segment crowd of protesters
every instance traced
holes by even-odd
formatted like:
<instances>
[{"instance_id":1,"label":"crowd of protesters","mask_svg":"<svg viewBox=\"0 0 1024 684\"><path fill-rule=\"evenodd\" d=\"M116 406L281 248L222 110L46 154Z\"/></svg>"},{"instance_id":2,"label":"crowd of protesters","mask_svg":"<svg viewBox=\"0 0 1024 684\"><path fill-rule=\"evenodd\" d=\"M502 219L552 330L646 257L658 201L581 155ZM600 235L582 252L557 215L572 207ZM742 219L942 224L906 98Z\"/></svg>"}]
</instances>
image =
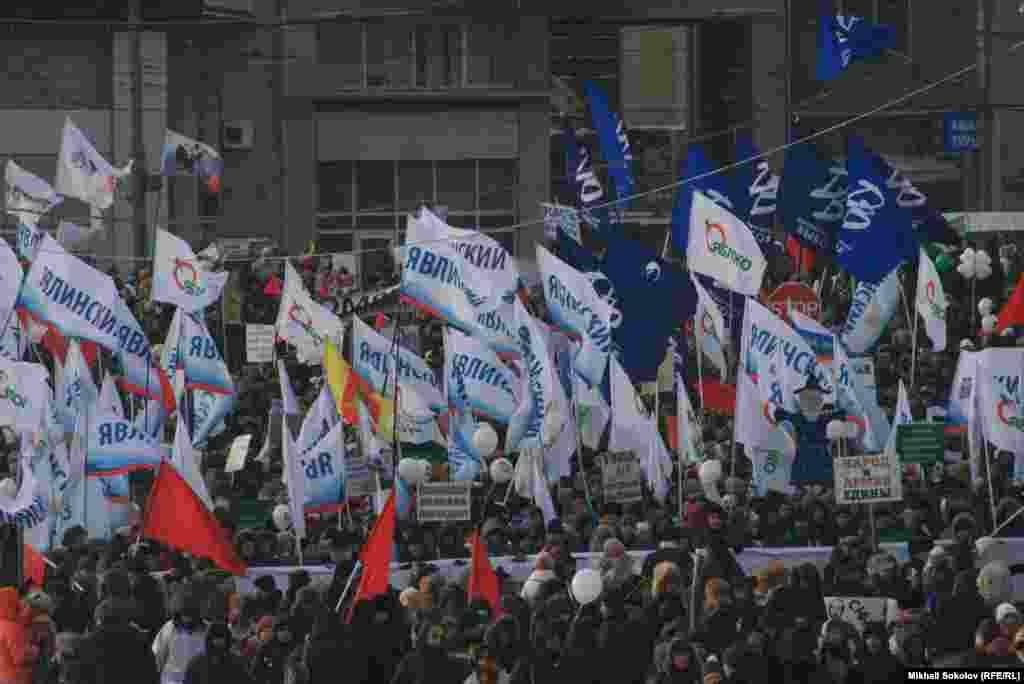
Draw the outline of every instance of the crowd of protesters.
<instances>
[{"instance_id":1,"label":"crowd of protesters","mask_svg":"<svg viewBox=\"0 0 1024 684\"><path fill-rule=\"evenodd\" d=\"M268 515L264 526L240 528L237 510L242 499L283 502L279 459L257 460L278 381L273 373L227 355L237 377L238 403L224 433L209 442L205 464L217 516L256 578L250 591L203 559L188 557L139 537L137 523L105 540L90 539L81 527L68 531L52 553L44 586L0 589L0 684L140 682L289 684L335 682L530 684L565 681L617 684L737 684L762 680L850 684L893 681L913 667L1024 668L1024 622L1006 576L1010 569L987 562L985 537L1000 526L999 538L1024 537L1020 490L1012 475L1012 454L995 451L991 472L969 468L960 435L948 436L946 464L907 472L901 503L839 507L827 486L800 487L798 495L751 495L749 462L731 446L732 418L706 414L702 428L709 455L723 462L720 500L712 500L692 468L664 500L624 505L602 502L596 454L584 449L581 472L554 487L558 517L546 523L540 508L516 495L475 496L472 523L440 525L401 519L397 534L398 562L412 570L408 582L354 606L349 581L374 516L371 508L311 517L303 551L306 564L333 565L330 581L318 581L302 568L291 571L285 592L262 567L297 564L295 539ZM978 296L1004 301L1016 278L1015 252L1002 248L997 271L972 298L969 286L951 269L942 274L951 302L948 351L931 354L923 344L911 399L916 417L947 398L959 348L1014 344L1024 336L983 337L974 311ZM535 569L524 579L500 573L500 610L470 593L466 577L437 572L436 560L469 559L468 537L477 528L490 556L531 557ZM210 326L231 340L236 322L273 322L277 300L267 291L277 262L263 258L232 275L233 290ZM895 316L875 354L879 405L892 411L899 379L909 378L911 328L905 315ZM892 598L899 609L884 621L857 626L827 613L827 596ZM827 564L771 562L748 575L736 559L743 548L833 547ZM825 325L841 325L852 294L844 279L800 276L774 263L771 281L824 279ZM164 335L171 312L148 303L145 273L119 283L156 341ZM580 552L596 553L604 587L599 600L582 606L574 601L571 586ZM329 303L347 274L334 272L329 260L299 260L309 290ZM243 433L255 434L246 467L231 481L218 471L230 440ZM417 318L419 352L439 371L444 356L438 324ZM318 369L290 361L290 378L307 406L318 394ZM376 289L396 282L387 264L361 285ZM888 542L906 542L909 561L884 550ZM658 402L666 416L674 411L671 392Z\"/></svg>"}]
</instances>

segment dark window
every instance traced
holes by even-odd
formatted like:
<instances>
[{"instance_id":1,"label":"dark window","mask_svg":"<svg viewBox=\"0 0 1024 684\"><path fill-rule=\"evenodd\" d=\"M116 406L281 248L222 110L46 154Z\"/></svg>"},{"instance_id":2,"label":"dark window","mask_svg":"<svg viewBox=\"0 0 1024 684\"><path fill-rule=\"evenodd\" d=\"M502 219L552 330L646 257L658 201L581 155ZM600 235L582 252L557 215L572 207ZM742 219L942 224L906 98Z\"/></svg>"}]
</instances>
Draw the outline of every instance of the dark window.
<instances>
[{"instance_id":1,"label":"dark window","mask_svg":"<svg viewBox=\"0 0 1024 684\"><path fill-rule=\"evenodd\" d=\"M351 233L345 234L326 234L322 233L317 236L316 245L317 253L348 253L353 251L353 237Z\"/></svg>"},{"instance_id":2,"label":"dark window","mask_svg":"<svg viewBox=\"0 0 1024 684\"><path fill-rule=\"evenodd\" d=\"M368 238L360 240L360 249L362 257L362 270L365 288L369 289L385 285L393 278L395 265L391 250L392 242L391 238Z\"/></svg>"},{"instance_id":3,"label":"dark window","mask_svg":"<svg viewBox=\"0 0 1024 684\"><path fill-rule=\"evenodd\" d=\"M318 210L322 212L353 211L352 182L352 175L353 163L349 161L338 161L336 162L321 162L318 167L317 185L318 189Z\"/></svg>"},{"instance_id":4,"label":"dark window","mask_svg":"<svg viewBox=\"0 0 1024 684\"><path fill-rule=\"evenodd\" d=\"M878 4L878 15L877 20L879 24L891 26L896 36L896 51L907 52L909 43L909 15L908 0L876 0Z\"/></svg>"},{"instance_id":5,"label":"dark window","mask_svg":"<svg viewBox=\"0 0 1024 684\"><path fill-rule=\"evenodd\" d=\"M395 212L395 164L391 161L359 161L356 166L357 198L359 212Z\"/></svg>"},{"instance_id":6,"label":"dark window","mask_svg":"<svg viewBox=\"0 0 1024 684\"><path fill-rule=\"evenodd\" d=\"M438 185L437 193L438 203L449 207L450 212L467 211L474 211L476 207L476 170L474 161L447 161L438 163L437 179Z\"/></svg>"},{"instance_id":7,"label":"dark window","mask_svg":"<svg viewBox=\"0 0 1024 684\"><path fill-rule=\"evenodd\" d=\"M413 64L411 48L413 43L412 27L404 22L375 22L366 24L366 54L367 88L407 88L411 86Z\"/></svg>"},{"instance_id":8,"label":"dark window","mask_svg":"<svg viewBox=\"0 0 1024 684\"><path fill-rule=\"evenodd\" d=\"M513 160L481 160L479 164L479 209L483 211L515 209L518 192L517 183L517 162Z\"/></svg>"},{"instance_id":9,"label":"dark window","mask_svg":"<svg viewBox=\"0 0 1024 684\"><path fill-rule=\"evenodd\" d=\"M464 56L462 27L458 25L447 25L442 28L442 36L444 71L443 86L448 87L456 87L463 85L462 70Z\"/></svg>"},{"instance_id":10,"label":"dark window","mask_svg":"<svg viewBox=\"0 0 1024 684\"><path fill-rule=\"evenodd\" d=\"M330 21L317 24L317 63L334 65L338 68L332 70L332 84L342 88L359 89L363 84L363 23L349 21L339 22Z\"/></svg>"},{"instance_id":11,"label":"dark window","mask_svg":"<svg viewBox=\"0 0 1024 684\"><path fill-rule=\"evenodd\" d=\"M434 199L434 193L433 162L398 162L399 211L415 211L422 203L432 203Z\"/></svg>"},{"instance_id":12,"label":"dark window","mask_svg":"<svg viewBox=\"0 0 1024 684\"><path fill-rule=\"evenodd\" d=\"M512 28L509 24L472 24L468 26L467 68L469 85L509 86L515 83L514 67L515 58Z\"/></svg>"}]
</instances>

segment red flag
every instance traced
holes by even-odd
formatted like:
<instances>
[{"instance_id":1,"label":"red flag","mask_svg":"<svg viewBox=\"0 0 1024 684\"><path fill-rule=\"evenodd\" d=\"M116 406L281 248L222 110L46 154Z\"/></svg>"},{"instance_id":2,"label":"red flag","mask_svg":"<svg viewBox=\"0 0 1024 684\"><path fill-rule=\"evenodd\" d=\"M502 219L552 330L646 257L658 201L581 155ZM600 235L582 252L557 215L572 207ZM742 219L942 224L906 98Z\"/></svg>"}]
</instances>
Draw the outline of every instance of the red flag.
<instances>
[{"instance_id":1,"label":"red flag","mask_svg":"<svg viewBox=\"0 0 1024 684\"><path fill-rule=\"evenodd\" d=\"M387 320L386 316L382 312L377 312L375 319L375 328L377 331L381 331L385 328L387 324Z\"/></svg>"},{"instance_id":2,"label":"red flag","mask_svg":"<svg viewBox=\"0 0 1024 684\"><path fill-rule=\"evenodd\" d=\"M736 400L736 385L726 384L716 380L704 380L703 382L691 383L692 387L699 392L703 389L702 397L705 411L730 416L735 416Z\"/></svg>"},{"instance_id":3,"label":"red flag","mask_svg":"<svg viewBox=\"0 0 1024 684\"><path fill-rule=\"evenodd\" d=\"M468 596L470 600L479 597L487 601L491 608L492 616L497 617L502 613L500 598L500 585L499 580L491 563L486 549L481 541L479 528L474 532L471 542L472 555L471 562L471 571L469 579Z\"/></svg>"},{"instance_id":4,"label":"red flag","mask_svg":"<svg viewBox=\"0 0 1024 684\"><path fill-rule=\"evenodd\" d=\"M239 557L218 521L195 494L190 486L169 462L163 461L151 490L144 515L142 535L187 553L209 559L222 568L236 575L243 576L247 574L247 565Z\"/></svg>"},{"instance_id":5,"label":"red flag","mask_svg":"<svg viewBox=\"0 0 1024 684\"><path fill-rule=\"evenodd\" d=\"M281 280L275 275L271 275L263 291L266 296L280 296L283 292Z\"/></svg>"},{"instance_id":6,"label":"red flag","mask_svg":"<svg viewBox=\"0 0 1024 684\"><path fill-rule=\"evenodd\" d=\"M364 600L373 598L388 591L390 575L390 564L392 560L396 522L396 511L395 488L393 487L381 514L377 519L367 541L360 554L362 573L353 606Z\"/></svg>"},{"instance_id":7,"label":"red flag","mask_svg":"<svg viewBox=\"0 0 1024 684\"><path fill-rule=\"evenodd\" d=\"M25 581L29 581L37 588L42 589L44 585L46 564L43 555L38 552L29 544L25 543L23 546L23 577Z\"/></svg>"},{"instance_id":8,"label":"red flag","mask_svg":"<svg viewBox=\"0 0 1024 684\"><path fill-rule=\"evenodd\" d=\"M786 248L788 255L792 257L796 263L795 266L799 272L810 272L814 265L816 253L814 249L802 244L795 238L791 236L787 241Z\"/></svg>"},{"instance_id":9,"label":"red flag","mask_svg":"<svg viewBox=\"0 0 1024 684\"><path fill-rule=\"evenodd\" d=\"M998 321L996 329L996 334L1001 334L1007 327L1024 324L1024 274L1022 274L1014 291L1010 298L999 313Z\"/></svg>"}]
</instances>

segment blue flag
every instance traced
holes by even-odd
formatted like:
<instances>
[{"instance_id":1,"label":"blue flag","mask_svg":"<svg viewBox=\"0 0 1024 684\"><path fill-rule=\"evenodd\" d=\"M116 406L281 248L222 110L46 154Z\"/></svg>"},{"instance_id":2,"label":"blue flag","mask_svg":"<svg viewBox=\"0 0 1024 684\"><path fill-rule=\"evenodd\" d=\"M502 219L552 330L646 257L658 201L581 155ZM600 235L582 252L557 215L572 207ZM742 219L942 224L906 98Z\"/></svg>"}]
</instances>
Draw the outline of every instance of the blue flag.
<instances>
[{"instance_id":1,"label":"blue flag","mask_svg":"<svg viewBox=\"0 0 1024 684\"><path fill-rule=\"evenodd\" d=\"M879 56L887 49L895 48L896 36L891 27L872 23L861 17L834 14L834 3L830 0L819 0L819 22L817 42L816 76L819 81L830 81L840 76L854 60L865 59Z\"/></svg>"},{"instance_id":2,"label":"blue flag","mask_svg":"<svg viewBox=\"0 0 1024 684\"><path fill-rule=\"evenodd\" d=\"M770 249L773 253L776 245L772 232L772 228L777 209L780 178L772 170L765 159L761 158L754 162L749 162L739 166L734 178L735 188L732 199L734 204L733 213L748 224L754 237L768 256ZM761 156L760 151L748 133L737 137L736 148L736 158L738 162Z\"/></svg>"},{"instance_id":3,"label":"blue flag","mask_svg":"<svg viewBox=\"0 0 1024 684\"><path fill-rule=\"evenodd\" d=\"M731 211L735 210L732 197L733 191L728 175L721 173L710 174L715 168L707 157L703 144L694 143L689 146L687 157L681 172L684 183L677 190L672 213L672 238L677 250L682 254L686 254L690 227L690 218L694 190L700 190L713 201Z\"/></svg>"},{"instance_id":4,"label":"blue flag","mask_svg":"<svg viewBox=\"0 0 1024 684\"><path fill-rule=\"evenodd\" d=\"M846 213L847 171L843 165L835 162L830 163L822 159L812 144L800 144L787 148L784 171L781 183L779 204L787 231L802 244L824 254L830 254L833 250L835 234Z\"/></svg>"},{"instance_id":5,"label":"blue flag","mask_svg":"<svg viewBox=\"0 0 1024 684\"><path fill-rule=\"evenodd\" d=\"M883 167L889 189L897 192L897 204L902 208L910 209L915 232L920 240L948 244L958 244L962 239L941 213L930 208L925 194L913 185L909 178L883 159Z\"/></svg>"},{"instance_id":6,"label":"blue flag","mask_svg":"<svg viewBox=\"0 0 1024 684\"><path fill-rule=\"evenodd\" d=\"M610 238L602 269L609 286L606 297L614 308L612 317L613 339L620 363L634 384L654 381L665 355L669 337L682 322L694 316L697 308L697 294L687 273L678 266L662 260L657 254L637 242L620 238ZM598 293L605 295L599 286Z\"/></svg>"},{"instance_id":7,"label":"blue flag","mask_svg":"<svg viewBox=\"0 0 1024 684\"><path fill-rule=\"evenodd\" d=\"M599 135L601 153L608 166L608 176L614 180L620 211L625 209L629 199L634 193L635 183L631 166L633 159L629 142L622 118L611 111L605 94L593 81L587 81L584 86L586 98L589 105L592 121Z\"/></svg>"},{"instance_id":8,"label":"blue flag","mask_svg":"<svg viewBox=\"0 0 1024 684\"><path fill-rule=\"evenodd\" d=\"M866 150L861 138L853 137L848 140L847 168L849 175L849 189L846 214L837 236L835 256L836 262L857 278L874 283L879 282L903 261L915 259L919 249L919 244L913 232L911 210L897 204L898 192L888 187L884 160Z\"/></svg>"},{"instance_id":9,"label":"blue flag","mask_svg":"<svg viewBox=\"0 0 1024 684\"><path fill-rule=\"evenodd\" d=\"M592 208L605 202L604 188L593 170L589 152L585 146L579 146L574 130L567 124L563 127L562 140L566 164L566 174L572 188L581 223L585 223L595 230L600 230L609 223L608 207ZM557 232L555 252L559 258L578 270L587 272L597 270L596 261L591 253L559 228Z\"/></svg>"},{"instance_id":10,"label":"blue flag","mask_svg":"<svg viewBox=\"0 0 1024 684\"><path fill-rule=\"evenodd\" d=\"M745 297L725 288L719 287L713 279L702 274L695 274L701 285L716 304L720 311L727 330L735 348L739 348L741 341L743 326L743 319L746 306Z\"/></svg>"}]
</instances>

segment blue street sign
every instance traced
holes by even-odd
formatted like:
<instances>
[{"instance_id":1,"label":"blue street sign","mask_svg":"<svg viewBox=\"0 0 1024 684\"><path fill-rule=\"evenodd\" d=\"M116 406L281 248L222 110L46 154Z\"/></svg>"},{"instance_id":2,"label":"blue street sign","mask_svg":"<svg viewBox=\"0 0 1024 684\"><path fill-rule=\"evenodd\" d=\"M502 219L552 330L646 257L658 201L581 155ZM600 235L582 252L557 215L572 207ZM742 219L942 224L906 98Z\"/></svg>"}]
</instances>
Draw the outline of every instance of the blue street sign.
<instances>
[{"instance_id":1,"label":"blue street sign","mask_svg":"<svg viewBox=\"0 0 1024 684\"><path fill-rule=\"evenodd\" d=\"M955 153L978 149L977 134L978 122L976 113L972 112L964 113L945 113L944 118L944 137L945 149L947 153Z\"/></svg>"}]
</instances>

